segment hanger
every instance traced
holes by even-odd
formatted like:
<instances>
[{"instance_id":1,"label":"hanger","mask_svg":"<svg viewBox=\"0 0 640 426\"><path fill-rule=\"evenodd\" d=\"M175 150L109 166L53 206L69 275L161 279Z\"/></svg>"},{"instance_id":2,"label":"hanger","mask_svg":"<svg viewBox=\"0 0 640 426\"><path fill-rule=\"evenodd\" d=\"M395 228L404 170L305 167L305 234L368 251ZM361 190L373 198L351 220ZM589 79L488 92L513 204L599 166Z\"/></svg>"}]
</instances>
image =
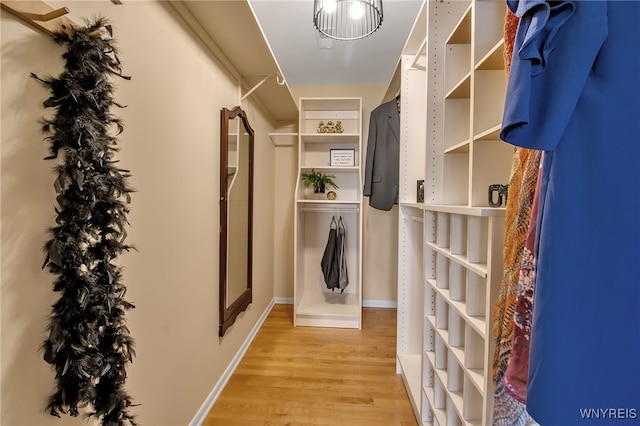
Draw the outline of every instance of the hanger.
<instances>
[{"instance_id":1,"label":"hanger","mask_svg":"<svg viewBox=\"0 0 640 426\"><path fill-rule=\"evenodd\" d=\"M330 229L337 229L338 227L338 225L335 219L335 216L332 216L332 220L330 224Z\"/></svg>"}]
</instances>

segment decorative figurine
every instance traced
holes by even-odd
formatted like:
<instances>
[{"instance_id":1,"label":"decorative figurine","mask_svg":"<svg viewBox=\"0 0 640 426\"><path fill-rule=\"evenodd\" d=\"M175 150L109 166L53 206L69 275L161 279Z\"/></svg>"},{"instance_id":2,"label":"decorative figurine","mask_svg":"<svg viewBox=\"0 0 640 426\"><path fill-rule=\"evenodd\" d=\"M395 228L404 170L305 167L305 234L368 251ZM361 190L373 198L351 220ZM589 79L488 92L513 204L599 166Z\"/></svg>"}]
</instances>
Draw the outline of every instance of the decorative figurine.
<instances>
[{"instance_id":1,"label":"decorative figurine","mask_svg":"<svg viewBox=\"0 0 640 426\"><path fill-rule=\"evenodd\" d=\"M508 192L508 185L497 184L493 184L489 186L488 193L488 201L490 207L500 207L504 204L506 204ZM498 195L498 200L494 202L494 195Z\"/></svg>"},{"instance_id":2,"label":"decorative figurine","mask_svg":"<svg viewBox=\"0 0 640 426\"><path fill-rule=\"evenodd\" d=\"M332 122L334 121L328 121L325 125L324 121L320 121L318 125L317 132L320 133L343 133L343 129L341 123L341 121L336 121L336 123Z\"/></svg>"}]
</instances>

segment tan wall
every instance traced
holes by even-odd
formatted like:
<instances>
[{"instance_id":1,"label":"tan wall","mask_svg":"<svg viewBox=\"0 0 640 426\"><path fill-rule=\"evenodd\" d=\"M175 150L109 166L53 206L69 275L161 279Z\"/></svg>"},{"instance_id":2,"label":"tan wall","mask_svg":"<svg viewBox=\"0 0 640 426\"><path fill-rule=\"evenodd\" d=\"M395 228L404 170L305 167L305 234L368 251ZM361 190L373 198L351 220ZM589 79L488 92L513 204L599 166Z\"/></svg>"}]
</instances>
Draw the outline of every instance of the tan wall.
<instances>
[{"instance_id":1,"label":"tan wall","mask_svg":"<svg viewBox=\"0 0 640 426\"><path fill-rule=\"evenodd\" d=\"M363 247L363 300L381 303L397 300L397 230L398 210L396 206L390 211L380 211L369 207L367 196L364 200ZM277 297L293 298L293 209L295 184L297 175L297 144L288 146L278 147L276 151L276 177L278 200L276 207L276 235L284 237L276 240L276 253L282 253L277 260L275 275L275 293ZM368 133L370 112L381 103L387 87L380 85L362 85L360 86L292 86L291 91L296 101L301 97L328 97L351 96L362 97L363 113L363 142L362 165L364 166Z\"/></svg>"},{"instance_id":2,"label":"tan wall","mask_svg":"<svg viewBox=\"0 0 640 426\"><path fill-rule=\"evenodd\" d=\"M136 189L131 206L128 242L139 248L121 257L128 299L137 305L127 316L138 354L128 370L128 388L139 406L134 408L141 425L186 425L192 419L274 296L272 281L274 273L273 193L275 150L267 135L272 129L265 115L250 103L242 102L256 133L256 197L253 303L221 340L218 336L219 111L223 107L232 107L238 103L238 87L202 45L196 41L167 7L155 2L126 2L122 7L103 0L82 2L47 1L53 6L70 6L72 20L83 22L82 18L105 14L113 23L126 74L133 76L131 81L117 80L116 100L129 107L113 112L124 119L125 132L119 137L121 166L132 171L131 185ZM1 14L1 85L0 198L1 202L0 271L1 383L0 424L8 426L31 425L81 425L83 419L55 419L42 410L53 387L54 375L39 351L51 305L58 298L51 290L52 276L41 269L46 229L54 223L53 161L43 161L48 147L40 132L38 118L51 113L41 107L49 92L29 77L29 73L57 75L62 71L63 48L3 10Z\"/></svg>"},{"instance_id":3,"label":"tan wall","mask_svg":"<svg viewBox=\"0 0 640 426\"><path fill-rule=\"evenodd\" d=\"M274 293L276 297L293 299L294 266L293 262L294 244L294 220L295 184L297 176L297 138L285 138L280 146L276 146L275 165L276 174L275 178L274 195L276 199L274 229L278 237L274 243L275 260L274 269Z\"/></svg>"}]
</instances>

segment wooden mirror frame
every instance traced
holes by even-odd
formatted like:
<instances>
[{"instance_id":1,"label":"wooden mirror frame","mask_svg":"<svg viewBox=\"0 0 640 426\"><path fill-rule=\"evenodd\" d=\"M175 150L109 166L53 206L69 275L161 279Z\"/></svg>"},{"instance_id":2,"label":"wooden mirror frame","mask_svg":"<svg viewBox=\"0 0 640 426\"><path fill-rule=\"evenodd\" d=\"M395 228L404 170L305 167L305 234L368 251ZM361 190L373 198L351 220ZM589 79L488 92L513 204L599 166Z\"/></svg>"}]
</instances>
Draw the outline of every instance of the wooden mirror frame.
<instances>
[{"instance_id":1,"label":"wooden mirror frame","mask_svg":"<svg viewBox=\"0 0 640 426\"><path fill-rule=\"evenodd\" d=\"M221 109L220 121L221 134L220 143L220 244L219 307L219 337L223 336L228 328L235 322L239 314L247 309L252 300L252 249L254 162L254 132L249 123L245 112L239 106L231 110L225 108ZM247 274L247 288L236 300L226 305L227 292L228 252L228 192L229 188L228 173L229 130L229 121L239 117L249 137L249 180L248 187L249 191L248 206L248 243Z\"/></svg>"}]
</instances>

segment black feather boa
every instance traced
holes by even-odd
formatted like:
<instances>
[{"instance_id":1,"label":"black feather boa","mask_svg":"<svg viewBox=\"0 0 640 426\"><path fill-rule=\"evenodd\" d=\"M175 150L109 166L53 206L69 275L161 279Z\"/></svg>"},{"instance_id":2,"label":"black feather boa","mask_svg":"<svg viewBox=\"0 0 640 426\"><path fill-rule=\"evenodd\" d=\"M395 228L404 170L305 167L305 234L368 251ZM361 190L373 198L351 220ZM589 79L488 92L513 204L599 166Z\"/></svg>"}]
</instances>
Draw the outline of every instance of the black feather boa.
<instances>
[{"instance_id":1,"label":"black feather boa","mask_svg":"<svg viewBox=\"0 0 640 426\"><path fill-rule=\"evenodd\" d=\"M112 75L130 79L122 75L110 29L102 17L83 28L72 28L70 32L56 34L54 40L68 49L64 54L65 70L59 77L40 78L31 74L50 90L51 94L43 106L56 109L53 119L43 119L43 130L50 145L50 155L45 159L55 159L61 151L64 158L55 169L56 211L56 225L49 229L50 239L44 246L46 257L43 267L56 276L52 289L61 296L52 307L48 328L48 337L43 343L44 359L55 368L56 390L48 400L48 411L59 418L62 413L76 417L82 409L88 417L98 418L103 426L135 425L134 416L130 411L132 399L125 389L126 368L134 356L133 340L126 325L125 311L135 307L125 299L126 288L123 284L121 268L114 263L118 256L133 247L125 244L128 208L131 190L126 183L130 172L116 167L117 136L123 129L121 121L110 113L110 108L118 105L113 98Z\"/></svg>"}]
</instances>

